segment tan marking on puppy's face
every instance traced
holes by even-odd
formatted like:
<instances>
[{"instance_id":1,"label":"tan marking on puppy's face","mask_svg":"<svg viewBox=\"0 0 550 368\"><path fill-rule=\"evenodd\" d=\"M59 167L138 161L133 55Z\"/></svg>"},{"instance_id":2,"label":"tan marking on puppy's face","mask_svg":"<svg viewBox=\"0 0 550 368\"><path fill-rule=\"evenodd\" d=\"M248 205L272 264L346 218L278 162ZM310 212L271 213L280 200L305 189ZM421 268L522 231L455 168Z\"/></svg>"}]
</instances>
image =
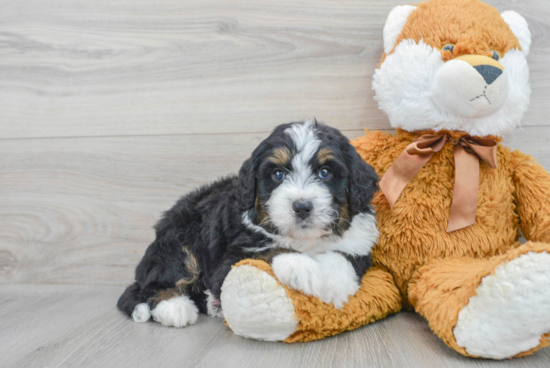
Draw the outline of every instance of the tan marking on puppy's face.
<instances>
[{"instance_id":1,"label":"tan marking on puppy's face","mask_svg":"<svg viewBox=\"0 0 550 368\"><path fill-rule=\"evenodd\" d=\"M255 202L255 210L257 214L258 222L261 225L265 225L269 221L269 217L267 212L265 210L265 206L261 203L260 202L259 198L257 195Z\"/></svg>"},{"instance_id":2,"label":"tan marking on puppy's face","mask_svg":"<svg viewBox=\"0 0 550 368\"><path fill-rule=\"evenodd\" d=\"M342 233L350 227L350 218L348 205L346 202L340 209L339 216L339 220L337 224L337 229L339 233Z\"/></svg>"},{"instance_id":3,"label":"tan marking on puppy's face","mask_svg":"<svg viewBox=\"0 0 550 368\"><path fill-rule=\"evenodd\" d=\"M332 151L326 148L323 148L318 151L317 156L318 161L321 165L325 163L329 160L334 159L334 156Z\"/></svg>"},{"instance_id":4,"label":"tan marking on puppy's face","mask_svg":"<svg viewBox=\"0 0 550 368\"><path fill-rule=\"evenodd\" d=\"M292 155L289 149L285 147L280 147L282 148L277 148L273 150L271 155L268 160L278 165L284 166L288 166L289 165L291 161Z\"/></svg>"}]
</instances>

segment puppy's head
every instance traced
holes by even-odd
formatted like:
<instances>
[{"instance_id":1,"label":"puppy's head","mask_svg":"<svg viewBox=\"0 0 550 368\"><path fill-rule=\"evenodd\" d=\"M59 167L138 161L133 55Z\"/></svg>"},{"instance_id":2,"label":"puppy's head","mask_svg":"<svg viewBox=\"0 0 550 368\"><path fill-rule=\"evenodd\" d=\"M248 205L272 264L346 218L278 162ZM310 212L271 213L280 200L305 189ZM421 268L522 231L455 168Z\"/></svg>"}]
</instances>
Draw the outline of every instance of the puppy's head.
<instances>
[{"instance_id":1,"label":"puppy's head","mask_svg":"<svg viewBox=\"0 0 550 368\"><path fill-rule=\"evenodd\" d=\"M271 233L303 240L313 240L329 234L341 235L348 227L353 217L357 214L370 211L369 204L376 187L377 176L373 169L363 161L349 142L338 130L313 121L307 121L302 123L294 123L278 126L269 137L260 144L241 168L239 178L241 208L252 223L260 226Z\"/></svg>"}]
</instances>

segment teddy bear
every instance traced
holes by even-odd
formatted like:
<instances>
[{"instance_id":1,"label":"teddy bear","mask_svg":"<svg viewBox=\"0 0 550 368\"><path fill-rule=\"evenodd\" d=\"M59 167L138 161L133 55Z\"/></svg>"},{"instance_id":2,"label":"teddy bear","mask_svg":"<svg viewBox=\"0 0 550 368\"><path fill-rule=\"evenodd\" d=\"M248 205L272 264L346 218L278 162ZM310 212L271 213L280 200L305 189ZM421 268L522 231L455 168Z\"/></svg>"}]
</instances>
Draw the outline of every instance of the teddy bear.
<instances>
[{"instance_id":1,"label":"teddy bear","mask_svg":"<svg viewBox=\"0 0 550 368\"><path fill-rule=\"evenodd\" d=\"M550 175L530 156L501 146L502 136L516 128L529 104L530 91L527 58L532 37L526 20L514 11L500 12L478 0L430 0L413 6L397 6L390 12L383 31L383 54L373 79L373 87L380 109L386 113L395 132L366 131L366 135L352 142L363 159L375 168L380 177L380 189L373 200L380 235L372 254L374 264L363 277L359 291L340 309L280 284L267 262L248 259L235 264L224 282L221 299L227 325L238 335L269 341L302 342L323 338L362 326L403 310L414 310L425 318L432 330L450 347L465 356L498 359L525 356L549 344L550 327ZM521 233L528 240L523 245L519 241Z\"/></svg>"}]
</instances>

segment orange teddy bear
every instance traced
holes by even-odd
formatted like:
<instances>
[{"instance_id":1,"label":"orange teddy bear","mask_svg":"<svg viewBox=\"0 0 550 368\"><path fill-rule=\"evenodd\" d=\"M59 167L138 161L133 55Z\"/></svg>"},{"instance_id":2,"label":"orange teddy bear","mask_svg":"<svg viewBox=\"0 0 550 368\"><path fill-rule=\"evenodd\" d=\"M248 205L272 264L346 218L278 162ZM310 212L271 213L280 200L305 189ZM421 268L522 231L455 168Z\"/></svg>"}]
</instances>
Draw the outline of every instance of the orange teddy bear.
<instances>
[{"instance_id":1,"label":"orange teddy bear","mask_svg":"<svg viewBox=\"0 0 550 368\"><path fill-rule=\"evenodd\" d=\"M463 355L499 359L522 356L548 345L550 331L550 175L528 155L500 146L501 136L517 126L528 106L530 92L526 59L532 41L526 20L512 10L503 13L477 0L432 0L413 6L398 6L391 11L384 29L384 54L374 77L373 85L379 105L397 131L395 135L374 131L353 142L359 153L381 175L380 191L374 198L380 237L373 251L374 266L363 276L361 288L341 310L279 284L268 264L254 260L242 261L231 270L222 289L222 305L227 323L235 333L252 338L290 342L314 340L355 328L380 319L403 308L414 309L427 319L431 328L449 346ZM522 245L518 242L521 230L529 242Z\"/></svg>"}]
</instances>

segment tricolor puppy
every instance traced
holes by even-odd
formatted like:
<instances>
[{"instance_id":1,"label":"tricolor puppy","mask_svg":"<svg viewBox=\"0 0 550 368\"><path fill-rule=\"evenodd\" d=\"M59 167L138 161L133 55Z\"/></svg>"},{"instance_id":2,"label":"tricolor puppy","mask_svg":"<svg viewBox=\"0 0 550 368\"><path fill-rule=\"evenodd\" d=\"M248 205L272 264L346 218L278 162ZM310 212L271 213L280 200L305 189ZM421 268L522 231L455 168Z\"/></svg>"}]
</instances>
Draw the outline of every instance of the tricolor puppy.
<instances>
[{"instance_id":1,"label":"tricolor puppy","mask_svg":"<svg viewBox=\"0 0 550 368\"><path fill-rule=\"evenodd\" d=\"M118 301L118 308L138 322L144 322L152 318L163 325L180 327L195 323L199 311L212 316L222 316L220 296L223 281L233 265L243 259L250 258L263 259L270 263L278 279L290 287L316 297L339 308L358 290L361 277L371 264L370 252L378 236L375 217L369 204L376 189L377 176L372 168L364 162L346 138L337 130L313 121L281 125L255 149L250 158L244 162L238 176L230 176L203 187L181 198L163 217L156 226L156 239L148 248L136 271L136 282L127 288Z\"/></svg>"}]
</instances>

